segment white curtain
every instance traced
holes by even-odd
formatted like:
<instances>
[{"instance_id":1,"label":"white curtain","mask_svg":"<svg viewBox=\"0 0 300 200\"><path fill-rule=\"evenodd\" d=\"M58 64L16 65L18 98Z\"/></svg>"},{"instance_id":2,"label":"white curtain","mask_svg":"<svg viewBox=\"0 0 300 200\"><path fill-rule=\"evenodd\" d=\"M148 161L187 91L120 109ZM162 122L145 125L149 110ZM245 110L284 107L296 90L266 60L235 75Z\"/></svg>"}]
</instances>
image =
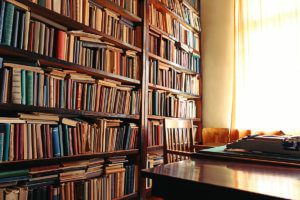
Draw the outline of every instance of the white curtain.
<instances>
[{"instance_id":1,"label":"white curtain","mask_svg":"<svg viewBox=\"0 0 300 200\"><path fill-rule=\"evenodd\" d=\"M232 109L232 128L259 130L282 130L286 133L300 133L300 28L300 0L235 0L235 69L234 92L234 99Z\"/></svg>"}]
</instances>

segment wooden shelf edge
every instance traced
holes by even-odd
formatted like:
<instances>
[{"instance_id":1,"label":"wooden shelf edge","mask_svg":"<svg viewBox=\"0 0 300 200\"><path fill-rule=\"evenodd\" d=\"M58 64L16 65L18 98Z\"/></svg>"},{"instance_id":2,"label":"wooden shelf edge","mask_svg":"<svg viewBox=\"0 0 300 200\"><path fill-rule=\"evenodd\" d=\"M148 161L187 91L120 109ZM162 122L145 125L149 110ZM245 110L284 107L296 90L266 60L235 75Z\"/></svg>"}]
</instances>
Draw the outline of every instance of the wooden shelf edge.
<instances>
[{"instance_id":1,"label":"wooden shelf edge","mask_svg":"<svg viewBox=\"0 0 300 200\"><path fill-rule=\"evenodd\" d=\"M104 41L110 42L121 47L129 50L133 50L139 52L141 52L141 48L135 46L124 42L104 33L90 27L74 20L68 17L53 11L34 3L29 1L30 0L16 0L19 2L29 7L31 11L35 13L51 20L64 26L74 30L82 30L88 33L96 34L102 36Z\"/></svg>"},{"instance_id":2,"label":"wooden shelf edge","mask_svg":"<svg viewBox=\"0 0 300 200\"><path fill-rule=\"evenodd\" d=\"M114 118L129 119L133 119L138 120L140 117L140 115L129 115L121 114L107 113L88 111L77 110L73 110L62 108L53 108L36 106L29 105L31 106L26 105L16 104L4 103L0 103L0 110L14 111L19 112L32 112L32 111L36 112L49 113L56 114L64 116L82 116L89 117L110 118Z\"/></svg>"},{"instance_id":3,"label":"wooden shelf edge","mask_svg":"<svg viewBox=\"0 0 300 200\"><path fill-rule=\"evenodd\" d=\"M198 73L183 67L171 61L165 59L152 53L148 52L147 52L149 57L160 61L164 63L172 66L176 69L180 71L184 72L188 74L196 75L200 73Z\"/></svg>"},{"instance_id":4,"label":"wooden shelf edge","mask_svg":"<svg viewBox=\"0 0 300 200\"><path fill-rule=\"evenodd\" d=\"M130 194L122 196L123 197L113 198L113 200L125 200L134 199L138 198L138 193L136 192L131 194Z\"/></svg>"},{"instance_id":5,"label":"wooden shelf edge","mask_svg":"<svg viewBox=\"0 0 300 200\"><path fill-rule=\"evenodd\" d=\"M13 47L4 45L0 45L0 54L3 55L12 56L16 56L21 57L26 59L35 60L33 61L39 60L42 65L46 65L64 68L65 69L70 69L93 76L97 77L113 79L114 80L125 82L131 84L140 85L140 81L107 72L106 72L92 68L87 67L72 63L55 58L46 56L32 52L27 51L18 49Z\"/></svg>"},{"instance_id":6,"label":"wooden shelf edge","mask_svg":"<svg viewBox=\"0 0 300 200\"><path fill-rule=\"evenodd\" d=\"M191 99L193 98L197 99L202 97L201 96L188 93L180 91L181 90L177 90L162 86L149 83L148 84L149 88L154 89L162 90L173 93L174 94L180 95L187 98Z\"/></svg>"},{"instance_id":7,"label":"wooden shelf edge","mask_svg":"<svg viewBox=\"0 0 300 200\"><path fill-rule=\"evenodd\" d=\"M180 118L170 117L162 116L152 115L148 115L148 119L151 119L162 120L166 118L169 119L182 119L186 120L199 121L200 123L201 119L199 118Z\"/></svg>"},{"instance_id":8,"label":"wooden shelf edge","mask_svg":"<svg viewBox=\"0 0 300 200\"><path fill-rule=\"evenodd\" d=\"M25 160L10 161L0 162L0 167L6 166L9 165L14 165L21 164L19 165L28 164L33 164L35 163L42 164L43 162L48 163L55 164L55 163L71 161L79 159L89 159L93 158L110 157L115 156L130 155L134 155L139 153L139 150L137 149L133 149L129 150L124 150L109 152L97 153L91 154L93 153L88 154L84 154L69 156L60 157L48 158L39 159Z\"/></svg>"},{"instance_id":9,"label":"wooden shelf edge","mask_svg":"<svg viewBox=\"0 0 300 200\"><path fill-rule=\"evenodd\" d=\"M122 7L113 2L109 0L94 0L92 1L104 7L114 11L116 12L125 18L133 22L142 22L142 19L138 16L128 11Z\"/></svg>"},{"instance_id":10,"label":"wooden shelf edge","mask_svg":"<svg viewBox=\"0 0 300 200\"><path fill-rule=\"evenodd\" d=\"M189 24L182 18L177 14L172 11L165 5L161 2L160 2L157 0L150 0L150 3L154 4L157 7L161 10L162 10L167 13L171 15L174 19L175 18L183 25L187 28L195 33L199 33L200 31L193 27Z\"/></svg>"}]
</instances>

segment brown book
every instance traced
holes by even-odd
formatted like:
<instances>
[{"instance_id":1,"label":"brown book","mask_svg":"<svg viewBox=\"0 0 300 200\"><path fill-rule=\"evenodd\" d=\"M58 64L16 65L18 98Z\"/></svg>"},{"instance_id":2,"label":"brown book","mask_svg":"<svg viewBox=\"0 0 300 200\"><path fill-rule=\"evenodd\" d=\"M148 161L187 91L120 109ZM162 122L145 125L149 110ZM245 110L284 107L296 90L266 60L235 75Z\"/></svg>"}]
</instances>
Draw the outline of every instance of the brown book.
<instances>
[{"instance_id":1,"label":"brown book","mask_svg":"<svg viewBox=\"0 0 300 200\"><path fill-rule=\"evenodd\" d=\"M6 189L5 192L5 200L19 200L19 190L17 189Z\"/></svg>"},{"instance_id":2,"label":"brown book","mask_svg":"<svg viewBox=\"0 0 300 200\"><path fill-rule=\"evenodd\" d=\"M32 124L27 124L27 145L28 159L32 159L33 157L33 140L32 142L33 138L32 133L33 129L32 128Z\"/></svg>"},{"instance_id":3,"label":"brown book","mask_svg":"<svg viewBox=\"0 0 300 200\"><path fill-rule=\"evenodd\" d=\"M19 188L19 199L17 200L27 200L28 198L28 189L26 188L21 188L23 187Z\"/></svg>"},{"instance_id":4,"label":"brown book","mask_svg":"<svg viewBox=\"0 0 300 200\"><path fill-rule=\"evenodd\" d=\"M49 39L50 37L49 48L49 56L52 57L53 57L54 48L54 44L55 30L54 28L50 28L50 32Z\"/></svg>"},{"instance_id":5,"label":"brown book","mask_svg":"<svg viewBox=\"0 0 300 200\"><path fill-rule=\"evenodd\" d=\"M48 158L52 158L53 157L52 155L52 151L51 147L52 145L51 141L52 137L52 133L48 124L47 126L45 126L46 131L47 145L46 143L47 151L47 156Z\"/></svg>"},{"instance_id":6,"label":"brown book","mask_svg":"<svg viewBox=\"0 0 300 200\"><path fill-rule=\"evenodd\" d=\"M24 50L26 50L33 51L34 47L33 48L34 44L34 36L35 30L34 32L35 28L35 23L32 21L30 21L29 28L29 33L28 40L27 49ZM24 38L24 41L26 41L26 38Z\"/></svg>"},{"instance_id":7,"label":"brown book","mask_svg":"<svg viewBox=\"0 0 300 200\"><path fill-rule=\"evenodd\" d=\"M24 50L28 50L28 44L30 29L30 12L26 11L28 12L25 12L25 18L24 33L24 39L23 44L24 44L23 46Z\"/></svg>"},{"instance_id":8,"label":"brown book","mask_svg":"<svg viewBox=\"0 0 300 200\"><path fill-rule=\"evenodd\" d=\"M14 152L15 146L14 148L15 141L14 143L15 138L14 140L15 132L15 124L11 124L10 127L11 125L10 134L10 141L8 142L10 142L9 146L10 144L9 149L10 147L9 152L9 161L13 161L14 159Z\"/></svg>"},{"instance_id":9,"label":"brown book","mask_svg":"<svg viewBox=\"0 0 300 200\"><path fill-rule=\"evenodd\" d=\"M37 140L37 157L40 159L44 158L43 149L42 137L41 128L41 124L36 124L36 134L37 138L36 136Z\"/></svg>"},{"instance_id":10,"label":"brown book","mask_svg":"<svg viewBox=\"0 0 300 200\"><path fill-rule=\"evenodd\" d=\"M36 124L32 124L32 141L33 145L32 147L33 155L33 159L37 159L38 158L37 153L37 132L36 128L37 130L37 126Z\"/></svg>"},{"instance_id":11,"label":"brown book","mask_svg":"<svg viewBox=\"0 0 300 200\"><path fill-rule=\"evenodd\" d=\"M41 23L40 27L40 31L39 40L40 41L39 44L39 54L44 54L44 44L49 42L47 41L45 41L45 31L46 25L42 23Z\"/></svg>"},{"instance_id":12,"label":"brown book","mask_svg":"<svg viewBox=\"0 0 300 200\"><path fill-rule=\"evenodd\" d=\"M34 27L34 31L33 46L33 52L38 53L39 53L39 43L41 42L40 39L39 34L40 36L41 26L41 22L37 21L33 22L35 23Z\"/></svg>"},{"instance_id":13,"label":"brown book","mask_svg":"<svg viewBox=\"0 0 300 200\"><path fill-rule=\"evenodd\" d=\"M15 147L14 145L15 149L14 154L14 158L15 160L19 160L20 159L19 156L19 146L20 130L20 124L16 124L15 127L15 134L14 139Z\"/></svg>"},{"instance_id":14,"label":"brown book","mask_svg":"<svg viewBox=\"0 0 300 200\"><path fill-rule=\"evenodd\" d=\"M49 48L50 44L49 46L50 40L50 28L46 26L45 29L45 40L44 51L44 55L49 56ZM52 0L48 0L46 1L50 1Z\"/></svg>"},{"instance_id":15,"label":"brown book","mask_svg":"<svg viewBox=\"0 0 300 200\"><path fill-rule=\"evenodd\" d=\"M13 69L12 72L12 103L17 104L21 104L21 69Z\"/></svg>"},{"instance_id":16,"label":"brown book","mask_svg":"<svg viewBox=\"0 0 300 200\"><path fill-rule=\"evenodd\" d=\"M24 124L23 133L23 155L24 153L23 159L26 160L28 159L28 132L27 134L28 127L27 129L28 124Z\"/></svg>"}]
</instances>

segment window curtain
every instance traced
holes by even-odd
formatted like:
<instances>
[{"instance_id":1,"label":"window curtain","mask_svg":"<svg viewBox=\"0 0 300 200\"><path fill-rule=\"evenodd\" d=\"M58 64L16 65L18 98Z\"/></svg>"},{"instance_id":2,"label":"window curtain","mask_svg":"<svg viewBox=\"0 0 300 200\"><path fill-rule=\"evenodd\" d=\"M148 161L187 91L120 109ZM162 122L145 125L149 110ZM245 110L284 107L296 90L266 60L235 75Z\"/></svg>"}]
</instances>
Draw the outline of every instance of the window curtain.
<instances>
[{"instance_id":1,"label":"window curtain","mask_svg":"<svg viewBox=\"0 0 300 200\"><path fill-rule=\"evenodd\" d=\"M282 130L286 133L291 133L295 134L300 133L300 28L300 0L235 0L235 77L234 82L231 124L231 128L258 130Z\"/></svg>"}]
</instances>

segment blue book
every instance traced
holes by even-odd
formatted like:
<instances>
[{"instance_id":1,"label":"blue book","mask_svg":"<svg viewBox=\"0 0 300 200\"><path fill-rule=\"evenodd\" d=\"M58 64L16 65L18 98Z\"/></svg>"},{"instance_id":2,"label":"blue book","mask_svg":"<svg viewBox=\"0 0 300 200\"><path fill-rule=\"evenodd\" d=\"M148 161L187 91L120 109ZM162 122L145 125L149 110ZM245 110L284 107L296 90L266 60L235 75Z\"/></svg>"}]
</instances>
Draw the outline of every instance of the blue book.
<instances>
[{"instance_id":1,"label":"blue book","mask_svg":"<svg viewBox=\"0 0 300 200\"><path fill-rule=\"evenodd\" d=\"M57 127L53 127L52 132L53 148L53 152L55 157L60 157L61 155L60 147L59 136L59 128L56 126Z\"/></svg>"},{"instance_id":2,"label":"blue book","mask_svg":"<svg viewBox=\"0 0 300 200\"><path fill-rule=\"evenodd\" d=\"M4 183L8 182L19 181L28 180L29 179L28 176L18 176L16 177L12 177L2 178L0 179L0 183Z\"/></svg>"},{"instance_id":3,"label":"blue book","mask_svg":"<svg viewBox=\"0 0 300 200\"><path fill-rule=\"evenodd\" d=\"M5 135L4 131L1 131L0 134L0 162L4 161L3 160L3 156L4 142L4 135Z\"/></svg>"},{"instance_id":4,"label":"blue book","mask_svg":"<svg viewBox=\"0 0 300 200\"><path fill-rule=\"evenodd\" d=\"M4 147L4 156L3 160L6 161L10 160L9 159L9 155L10 139L10 128L11 128L10 124L6 123L8 124L5 124L5 132Z\"/></svg>"},{"instance_id":5,"label":"blue book","mask_svg":"<svg viewBox=\"0 0 300 200\"><path fill-rule=\"evenodd\" d=\"M0 17L0 43L2 42L3 28L4 23L5 9L5 1L1 1L1 9L0 14L1 12Z\"/></svg>"}]
</instances>

